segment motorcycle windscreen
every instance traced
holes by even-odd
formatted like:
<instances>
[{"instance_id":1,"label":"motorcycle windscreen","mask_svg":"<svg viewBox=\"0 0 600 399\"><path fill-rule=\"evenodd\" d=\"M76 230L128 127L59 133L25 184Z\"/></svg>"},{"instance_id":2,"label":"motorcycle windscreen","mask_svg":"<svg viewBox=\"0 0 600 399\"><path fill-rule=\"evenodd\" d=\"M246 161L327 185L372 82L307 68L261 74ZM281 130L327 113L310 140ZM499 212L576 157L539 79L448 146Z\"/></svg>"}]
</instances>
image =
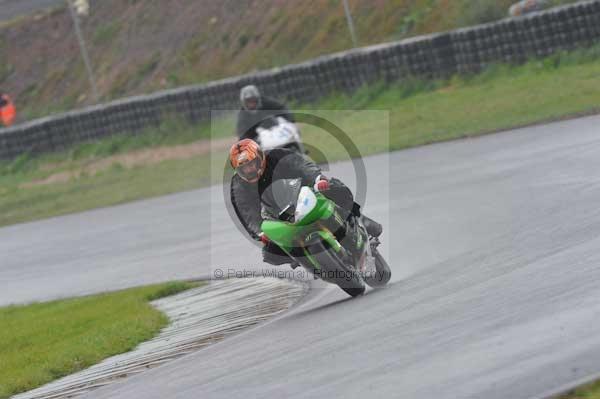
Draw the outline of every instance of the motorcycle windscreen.
<instances>
[{"instance_id":1,"label":"motorcycle windscreen","mask_svg":"<svg viewBox=\"0 0 600 399\"><path fill-rule=\"evenodd\" d=\"M281 220L293 223L297 200L302 187L302 180L298 178L294 179L283 179L275 180L263 193L261 199L265 207L265 210L275 219Z\"/></svg>"},{"instance_id":2,"label":"motorcycle windscreen","mask_svg":"<svg viewBox=\"0 0 600 399\"><path fill-rule=\"evenodd\" d=\"M309 187L302 187L298 197L298 200L296 205L294 221L296 223L300 222L306 217L310 214L317 205L317 197Z\"/></svg>"}]
</instances>

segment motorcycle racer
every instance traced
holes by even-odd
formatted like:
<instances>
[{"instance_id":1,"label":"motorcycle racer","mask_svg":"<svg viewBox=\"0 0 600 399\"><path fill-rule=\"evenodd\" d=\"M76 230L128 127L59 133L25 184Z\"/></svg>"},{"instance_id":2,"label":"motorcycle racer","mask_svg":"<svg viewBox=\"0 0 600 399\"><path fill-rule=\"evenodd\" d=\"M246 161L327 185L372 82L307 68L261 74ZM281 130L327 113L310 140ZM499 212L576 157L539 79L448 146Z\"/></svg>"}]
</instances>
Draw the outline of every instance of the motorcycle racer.
<instances>
[{"instance_id":1,"label":"motorcycle racer","mask_svg":"<svg viewBox=\"0 0 600 399\"><path fill-rule=\"evenodd\" d=\"M260 227L264 217L261 199L266 189L276 180L298 178L302 179L302 185L311 187L336 203L339 207L347 212L347 216L361 216L364 225L370 235L377 238L382 232L382 226L370 219L360 214L360 206L354 202L354 198L351 190L338 179L325 177L318 166L301 155L286 149L275 149L263 152L258 144L250 139L243 139L232 146L229 153L231 166L236 170L231 181L230 193L232 205L241 224L252 238L263 243L263 260L267 263L278 265L292 262L289 256L276 245L268 240L261 232Z\"/></svg>"},{"instance_id":2,"label":"motorcycle racer","mask_svg":"<svg viewBox=\"0 0 600 399\"><path fill-rule=\"evenodd\" d=\"M239 139L249 138L256 141L257 133L256 129L262 124L267 123L273 117L281 116L290 122L294 124L294 118L285 105L273 99L262 95L256 86L252 85L248 85L241 89L240 94L240 98L241 108L238 114L236 131Z\"/></svg>"}]
</instances>

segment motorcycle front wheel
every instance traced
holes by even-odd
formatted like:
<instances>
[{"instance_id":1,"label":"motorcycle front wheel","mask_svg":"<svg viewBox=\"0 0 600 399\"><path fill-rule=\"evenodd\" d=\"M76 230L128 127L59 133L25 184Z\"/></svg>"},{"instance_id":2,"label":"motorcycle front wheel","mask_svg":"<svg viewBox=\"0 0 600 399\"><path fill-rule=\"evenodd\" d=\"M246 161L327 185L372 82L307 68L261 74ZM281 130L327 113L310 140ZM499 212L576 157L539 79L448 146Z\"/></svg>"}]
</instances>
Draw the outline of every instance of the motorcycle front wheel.
<instances>
[{"instance_id":1,"label":"motorcycle front wheel","mask_svg":"<svg viewBox=\"0 0 600 399\"><path fill-rule=\"evenodd\" d=\"M391 278L391 270L389 266L386 261L376 248L372 248L372 254L375 260L375 273L366 277L365 278L365 282L370 286L374 288L385 286Z\"/></svg>"},{"instance_id":2,"label":"motorcycle front wheel","mask_svg":"<svg viewBox=\"0 0 600 399\"><path fill-rule=\"evenodd\" d=\"M314 275L326 281L337 285L350 296L355 297L362 295L365 291L366 287L364 280L357 271L347 265L338 257L333 249L326 243L322 241L318 241L309 245L306 249L315 262L320 266L320 270L316 269L313 270Z\"/></svg>"}]
</instances>

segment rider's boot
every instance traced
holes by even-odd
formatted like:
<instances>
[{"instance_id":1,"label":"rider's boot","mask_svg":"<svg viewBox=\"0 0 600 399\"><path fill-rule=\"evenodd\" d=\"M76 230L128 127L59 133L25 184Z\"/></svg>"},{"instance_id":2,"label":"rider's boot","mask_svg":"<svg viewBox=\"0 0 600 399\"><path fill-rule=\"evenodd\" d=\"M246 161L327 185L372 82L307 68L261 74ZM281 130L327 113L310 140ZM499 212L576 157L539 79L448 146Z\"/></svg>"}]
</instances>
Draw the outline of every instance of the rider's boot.
<instances>
[{"instance_id":1,"label":"rider's boot","mask_svg":"<svg viewBox=\"0 0 600 399\"><path fill-rule=\"evenodd\" d=\"M368 234L372 237L378 237L382 234L383 230L382 225L369 218L363 214L361 215L362 219L362 222Z\"/></svg>"}]
</instances>

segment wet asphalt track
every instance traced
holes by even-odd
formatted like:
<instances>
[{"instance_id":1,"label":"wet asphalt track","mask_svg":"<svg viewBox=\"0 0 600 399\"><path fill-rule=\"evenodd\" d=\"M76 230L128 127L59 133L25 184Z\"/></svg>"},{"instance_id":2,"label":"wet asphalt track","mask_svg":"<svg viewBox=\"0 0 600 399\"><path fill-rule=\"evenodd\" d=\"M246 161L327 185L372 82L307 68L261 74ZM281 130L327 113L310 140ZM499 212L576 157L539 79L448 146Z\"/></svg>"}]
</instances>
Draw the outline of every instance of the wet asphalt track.
<instances>
[{"instance_id":1,"label":"wet asphalt track","mask_svg":"<svg viewBox=\"0 0 600 399\"><path fill-rule=\"evenodd\" d=\"M92 398L173 398L326 397L471 398L536 398L600 372L600 117L591 117L471 139L433 145L366 159L369 175L366 212L385 223L384 246L394 272L391 286L351 301L338 289L318 283L300 305L276 319L176 361L86 395ZM111 208L0 229L0 304L69 296L170 279L210 275L216 267L260 270L258 252L240 238L220 205L218 190L205 189ZM333 173L351 181L350 164L339 164Z\"/></svg>"}]
</instances>

